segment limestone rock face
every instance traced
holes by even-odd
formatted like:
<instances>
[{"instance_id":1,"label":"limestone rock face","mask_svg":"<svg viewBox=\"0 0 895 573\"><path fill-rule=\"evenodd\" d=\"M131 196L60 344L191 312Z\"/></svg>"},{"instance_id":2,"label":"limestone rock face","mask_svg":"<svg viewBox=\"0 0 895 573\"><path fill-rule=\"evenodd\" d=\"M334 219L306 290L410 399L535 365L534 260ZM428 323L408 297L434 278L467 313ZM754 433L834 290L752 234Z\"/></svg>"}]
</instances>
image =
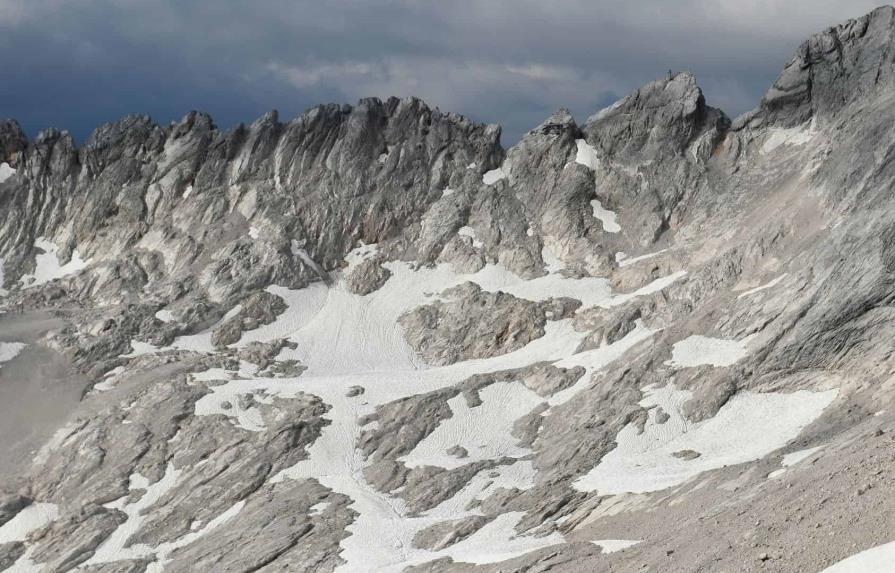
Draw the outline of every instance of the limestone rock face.
<instances>
[{"instance_id":1,"label":"limestone rock face","mask_svg":"<svg viewBox=\"0 0 895 573\"><path fill-rule=\"evenodd\" d=\"M813 572L895 539L893 354L895 273L893 9L886 7L809 38L754 110L732 121L707 102L693 75L680 72L654 81L580 123L560 109L507 150L500 146L500 129L429 107L419 99L365 99L354 105L320 105L285 123L274 112L225 132L197 111L166 127L138 114L101 127L79 147L65 130L48 129L29 140L14 120L0 121L0 492L0 570L115 572L202 571L746 571Z\"/></svg>"},{"instance_id":2,"label":"limestone rock face","mask_svg":"<svg viewBox=\"0 0 895 573\"><path fill-rule=\"evenodd\" d=\"M474 358L486 358L504 354L523 347L544 334L545 314L537 304L502 293L486 293L475 283L467 282L442 293L448 302L439 301L430 305L419 307L401 317L400 322L410 345L430 364L443 365Z\"/></svg>"}]
</instances>

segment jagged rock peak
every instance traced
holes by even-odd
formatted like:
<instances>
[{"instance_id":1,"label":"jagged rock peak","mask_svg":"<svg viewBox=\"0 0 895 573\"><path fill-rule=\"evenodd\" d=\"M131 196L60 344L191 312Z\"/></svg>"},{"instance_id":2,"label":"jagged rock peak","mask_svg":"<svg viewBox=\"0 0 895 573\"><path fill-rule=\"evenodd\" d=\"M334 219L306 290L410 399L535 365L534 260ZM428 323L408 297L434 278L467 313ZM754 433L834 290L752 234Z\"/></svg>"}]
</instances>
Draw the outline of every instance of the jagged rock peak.
<instances>
[{"instance_id":1,"label":"jagged rock peak","mask_svg":"<svg viewBox=\"0 0 895 573\"><path fill-rule=\"evenodd\" d=\"M647 84L614 104L589 118L584 129L589 142L605 154L620 156L653 156L683 152L693 140L710 130L723 131L730 122L721 111L706 105L704 96L693 75L688 72L681 72Z\"/></svg>"},{"instance_id":2,"label":"jagged rock peak","mask_svg":"<svg viewBox=\"0 0 895 573\"><path fill-rule=\"evenodd\" d=\"M568 131L579 132L579 128L570 111L566 108L560 108L551 115L538 126L529 132L526 136L534 134L549 134L562 133Z\"/></svg>"},{"instance_id":3,"label":"jagged rock peak","mask_svg":"<svg viewBox=\"0 0 895 573\"><path fill-rule=\"evenodd\" d=\"M27 138L20 126L15 120L7 119L0 122L0 163L5 162L15 166L21 154L27 147Z\"/></svg>"},{"instance_id":4,"label":"jagged rock peak","mask_svg":"<svg viewBox=\"0 0 895 573\"><path fill-rule=\"evenodd\" d=\"M768 123L788 127L802 123L814 117L833 114L846 105L865 96L880 86L891 84L895 75L895 52L891 50L895 33L895 7L883 6L860 18L851 20L814 35L802 44L762 100L758 115Z\"/></svg>"}]
</instances>

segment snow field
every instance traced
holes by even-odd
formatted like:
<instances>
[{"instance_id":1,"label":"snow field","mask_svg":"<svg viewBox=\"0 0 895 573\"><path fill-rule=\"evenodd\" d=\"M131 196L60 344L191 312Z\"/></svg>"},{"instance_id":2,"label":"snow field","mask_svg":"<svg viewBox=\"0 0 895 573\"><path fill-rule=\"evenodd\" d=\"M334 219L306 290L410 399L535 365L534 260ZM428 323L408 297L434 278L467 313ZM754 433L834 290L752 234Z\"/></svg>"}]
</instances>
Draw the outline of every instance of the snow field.
<instances>
[{"instance_id":1,"label":"snow field","mask_svg":"<svg viewBox=\"0 0 895 573\"><path fill-rule=\"evenodd\" d=\"M665 364L677 368L693 367L704 365L710 365L718 367L729 366L748 356L747 346L753 337L748 337L742 340L727 340L707 337L700 335L693 335L673 345L671 360Z\"/></svg>"},{"instance_id":2,"label":"snow field","mask_svg":"<svg viewBox=\"0 0 895 573\"><path fill-rule=\"evenodd\" d=\"M83 260L77 250L72 251L71 260L63 266L60 262L58 256L58 246L42 237L35 241L34 246L44 252L35 256L36 265L34 273L24 275L21 280L23 288L27 288L44 284L53 280L73 274L87 267L91 260Z\"/></svg>"},{"instance_id":3,"label":"snow field","mask_svg":"<svg viewBox=\"0 0 895 573\"><path fill-rule=\"evenodd\" d=\"M697 423L687 422L682 413L682 405L693 396L691 392L678 389L671 383L663 388L646 387L640 405L650 409L647 422L641 434L634 423L628 425L616 436L616 447L607 454L594 469L573 484L579 491L596 491L603 495L652 492L679 485L705 471L756 460L784 446L797 437L804 427L814 421L837 396L837 390L822 392L799 391L790 394L741 392L731 398L713 418ZM684 459L673 454L688 450L699 453L695 459ZM660 425L655 407L661 407L670 417Z\"/></svg>"}]
</instances>

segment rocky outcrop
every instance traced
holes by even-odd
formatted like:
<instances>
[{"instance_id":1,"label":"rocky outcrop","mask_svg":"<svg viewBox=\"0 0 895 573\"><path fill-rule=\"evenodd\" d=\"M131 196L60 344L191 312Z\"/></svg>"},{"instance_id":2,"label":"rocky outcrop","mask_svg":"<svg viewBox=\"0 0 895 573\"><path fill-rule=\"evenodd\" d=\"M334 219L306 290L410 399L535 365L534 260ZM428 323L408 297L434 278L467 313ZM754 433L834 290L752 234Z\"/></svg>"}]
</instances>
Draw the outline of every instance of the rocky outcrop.
<instances>
[{"instance_id":1,"label":"rocky outcrop","mask_svg":"<svg viewBox=\"0 0 895 573\"><path fill-rule=\"evenodd\" d=\"M890 54L895 32L895 7L883 6L862 17L828 29L812 36L801 46L763 98L759 109L760 117L768 123L782 127L794 127L814 118L828 119L849 104L890 87L895 76L895 67Z\"/></svg>"},{"instance_id":2,"label":"rocky outcrop","mask_svg":"<svg viewBox=\"0 0 895 573\"><path fill-rule=\"evenodd\" d=\"M508 353L522 347L544 334L545 312L535 303L504 293L491 293L484 291L474 283L468 282L441 293L447 302L438 301L429 305L422 306L402 316L400 320L407 342L430 364L443 365L475 358L486 358Z\"/></svg>"}]
</instances>

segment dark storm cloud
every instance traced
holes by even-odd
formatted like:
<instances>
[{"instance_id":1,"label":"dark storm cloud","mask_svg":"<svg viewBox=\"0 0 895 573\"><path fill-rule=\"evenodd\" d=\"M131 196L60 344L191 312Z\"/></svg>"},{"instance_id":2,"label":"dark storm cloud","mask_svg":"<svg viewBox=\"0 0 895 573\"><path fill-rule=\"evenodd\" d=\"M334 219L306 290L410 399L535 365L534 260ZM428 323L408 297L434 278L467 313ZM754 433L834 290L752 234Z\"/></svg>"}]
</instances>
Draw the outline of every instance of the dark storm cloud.
<instances>
[{"instance_id":1,"label":"dark storm cloud","mask_svg":"<svg viewBox=\"0 0 895 573\"><path fill-rule=\"evenodd\" d=\"M32 135L44 126L66 127L81 140L97 125L129 113L149 113L158 121L171 121L193 108L209 111L223 128L253 118L274 107L288 118L321 101L352 102L363 96L416 95L445 110L458 111L478 120L503 124L508 145L559 107L569 107L580 121L618 97L671 70L693 70L711 103L734 115L753 108L793 51L811 33L873 9L876 2L828 0L760 0L756 1L658 0L479 0L428 2L409 0L339 0L314 2L277 0L0 0L0 116L16 117Z\"/></svg>"}]
</instances>

